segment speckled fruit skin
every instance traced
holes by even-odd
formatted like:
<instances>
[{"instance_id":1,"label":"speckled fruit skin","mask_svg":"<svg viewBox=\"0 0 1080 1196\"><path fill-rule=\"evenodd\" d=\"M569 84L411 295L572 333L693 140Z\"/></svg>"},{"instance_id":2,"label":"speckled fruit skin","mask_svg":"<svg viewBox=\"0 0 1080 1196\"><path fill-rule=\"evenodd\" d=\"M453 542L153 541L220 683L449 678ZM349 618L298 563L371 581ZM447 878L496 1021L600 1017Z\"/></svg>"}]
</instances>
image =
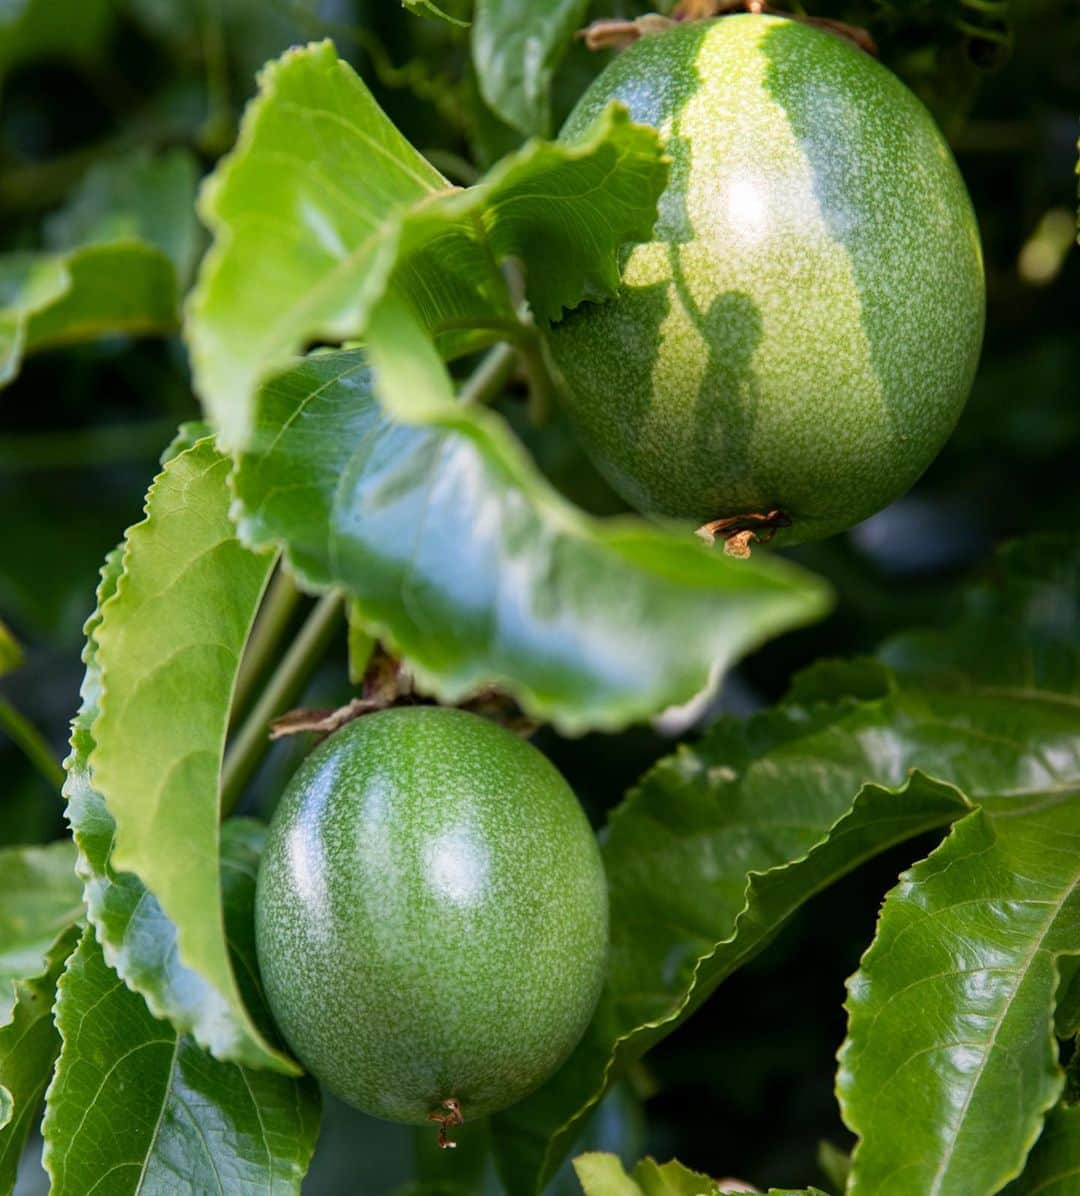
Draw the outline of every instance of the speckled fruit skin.
<instances>
[{"instance_id":1,"label":"speckled fruit skin","mask_svg":"<svg viewBox=\"0 0 1080 1196\"><path fill-rule=\"evenodd\" d=\"M569 409L583 444L616 490L641 511L697 521L782 509L794 524L777 542L820 538L864 519L907 490L939 451L961 412L977 366L984 321L984 278L978 229L967 192L947 145L923 105L885 67L834 34L781 17L747 14L682 25L659 36L642 38L604 70L570 116L562 137L576 138L612 99L626 103L634 120L659 128L673 165L652 242L634 248L625 263L621 293L607 304L584 304L551 330L550 345L567 384Z\"/></svg>"},{"instance_id":2,"label":"speckled fruit skin","mask_svg":"<svg viewBox=\"0 0 1080 1196\"><path fill-rule=\"evenodd\" d=\"M557 770L536 749L489 721L451 709L412 706L371 714L348 725L310 754L290 782L273 819L259 871L256 902L256 938L260 969L272 1011L290 1047L311 1072L338 1095L368 1113L391 1120L421 1124L449 1098L457 1099L467 1121L519 1100L555 1070L575 1046L594 1010L605 972L608 938L608 892L596 840L575 797Z\"/></svg>"}]
</instances>

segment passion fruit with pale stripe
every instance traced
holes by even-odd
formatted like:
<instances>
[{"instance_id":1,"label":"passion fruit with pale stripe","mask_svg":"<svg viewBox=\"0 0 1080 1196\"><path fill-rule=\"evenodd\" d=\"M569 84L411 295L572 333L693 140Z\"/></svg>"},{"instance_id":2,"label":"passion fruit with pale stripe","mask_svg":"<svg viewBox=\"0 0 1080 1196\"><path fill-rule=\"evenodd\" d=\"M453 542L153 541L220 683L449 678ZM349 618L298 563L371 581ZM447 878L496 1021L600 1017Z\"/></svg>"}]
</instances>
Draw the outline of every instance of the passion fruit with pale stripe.
<instances>
[{"instance_id":1,"label":"passion fruit with pale stripe","mask_svg":"<svg viewBox=\"0 0 1080 1196\"><path fill-rule=\"evenodd\" d=\"M510 1105L542 1082L567 1058L592 1016L605 973L608 937L608 892L595 836L566 781L538 750L494 723L458 710L410 706L368 715L344 727L310 754L291 781L275 813L259 870L256 898L256 936L259 965L270 1007L289 1046L314 1075L345 1100L376 1117L411 1123L469 1121Z\"/></svg>"},{"instance_id":2,"label":"passion fruit with pale stripe","mask_svg":"<svg viewBox=\"0 0 1080 1196\"><path fill-rule=\"evenodd\" d=\"M942 135L919 100L887 69L848 41L805 23L776 16L746 14L686 24L638 41L603 71L570 115L562 136L573 140L614 100L624 103L635 120L659 129L672 163L652 241L630 249L618 295L607 303L584 303L548 331L570 415L585 448L616 490L644 513L778 532L777 542L821 538L866 518L906 491L936 456L958 419L976 371L984 323L984 279L978 227L962 178Z\"/></svg>"}]
</instances>

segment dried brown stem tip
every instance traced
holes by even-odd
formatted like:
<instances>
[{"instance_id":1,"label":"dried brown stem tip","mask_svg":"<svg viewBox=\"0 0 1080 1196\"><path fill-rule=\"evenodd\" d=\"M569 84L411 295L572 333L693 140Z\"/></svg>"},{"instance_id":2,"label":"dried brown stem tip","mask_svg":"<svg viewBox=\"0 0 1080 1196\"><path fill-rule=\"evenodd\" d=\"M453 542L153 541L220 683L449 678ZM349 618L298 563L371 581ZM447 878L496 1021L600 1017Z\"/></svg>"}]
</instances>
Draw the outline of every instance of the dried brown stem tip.
<instances>
[{"instance_id":1,"label":"dried brown stem tip","mask_svg":"<svg viewBox=\"0 0 1080 1196\"><path fill-rule=\"evenodd\" d=\"M675 23L672 19L658 14L647 14L634 20L606 19L593 22L585 28L578 31L576 36L585 42L587 49L594 51L609 49L622 50L641 37L661 33L672 27Z\"/></svg>"},{"instance_id":2,"label":"dried brown stem tip","mask_svg":"<svg viewBox=\"0 0 1080 1196\"><path fill-rule=\"evenodd\" d=\"M739 559L750 558L752 543L768 543L775 535L777 530L791 526L791 520L782 510L775 509L765 513L751 513L729 517L709 522L696 529L696 535L712 546L718 537L723 538L726 554Z\"/></svg>"},{"instance_id":3,"label":"dried brown stem tip","mask_svg":"<svg viewBox=\"0 0 1080 1196\"><path fill-rule=\"evenodd\" d=\"M464 1121L459 1102L452 1097L442 1102L441 1109L428 1114L428 1120L439 1124L438 1141L439 1148L450 1149L456 1148L457 1143L448 1138L448 1128L462 1125Z\"/></svg>"}]
</instances>

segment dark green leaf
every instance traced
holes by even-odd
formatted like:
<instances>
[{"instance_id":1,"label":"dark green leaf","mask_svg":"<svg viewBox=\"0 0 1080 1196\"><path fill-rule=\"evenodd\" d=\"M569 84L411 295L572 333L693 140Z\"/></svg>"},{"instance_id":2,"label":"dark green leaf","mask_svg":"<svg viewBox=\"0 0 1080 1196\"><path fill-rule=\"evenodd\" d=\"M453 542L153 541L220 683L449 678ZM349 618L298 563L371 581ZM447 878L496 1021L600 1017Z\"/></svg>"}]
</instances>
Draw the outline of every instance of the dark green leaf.
<instances>
[{"instance_id":1,"label":"dark green leaf","mask_svg":"<svg viewBox=\"0 0 1080 1196\"><path fill-rule=\"evenodd\" d=\"M172 459L150 489L147 519L130 531L121 562L110 561L103 576L99 612L88 626L87 672L80 715L76 721L66 790L89 911L110 965L162 1015L220 1057L287 1070L295 1066L267 1044L249 1017L229 961L220 917L221 895L218 873L218 778L233 684L243 647L274 559L252 555L238 544L228 517L227 461L204 439Z\"/></svg>"},{"instance_id":2,"label":"dark green leaf","mask_svg":"<svg viewBox=\"0 0 1080 1196\"><path fill-rule=\"evenodd\" d=\"M41 976L46 970L46 959L60 934L83 915L81 887L74 870L75 854L71 841L63 840L44 847L16 847L0 849L0 1028L9 1022L16 1006L18 981Z\"/></svg>"},{"instance_id":3,"label":"dark green leaf","mask_svg":"<svg viewBox=\"0 0 1080 1196\"><path fill-rule=\"evenodd\" d=\"M9 1019L0 1030L0 1192L8 1193L12 1190L22 1149L35 1123L60 1044L53 1022L52 1009L56 986L68 958L79 939L79 928L69 925L55 940L42 957L40 970L15 983L15 1004Z\"/></svg>"},{"instance_id":4,"label":"dark green leaf","mask_svg":"<svg viewBox=\"0 0 1080 1196\"><path fill-rule=\"evenodd\" d=\"M220 1062L199 1048L193 1038L154 1018L141 998L111 970L89 928L60 984L56 1021L64 1043L49 1092L44 1127L45 1165L51 1176L53 1196L80 1196L89 1191L107 1190L116 1194L164 1191L282 1194L298 1192L314 1147L318 1121L318 1098L314 1083ZM253 950L253 907L256 863L264 832L252 823L232 822L223 828L222 866L226 924L252 997L259 1000Z\"/></svg>"},{"instance_id":5,"label":"dark green leaf","mask_svg":"<svg viewBox=\"0 0 1080 1196\"><path fill-rule=\"evenodd\" d=\"M81 0L76 6L58 5L52 0L9 0L0 7L0 77L9 68L23 61L37 58L56 57L84 60L94 57L100 50L114 20L115 0Z\"/></svg>"},{"instance_id":6,"label":"dark green leaf","mask_svg":"<svg viewBox=\"0 0 1080 1196\"><path fill-rule=\"evenodd\" d=\"M352 594L365 621L406 655L425 685L447 700L456 700L485 684L500 681L532 712L570 730L625 724L692 696L720 668L763 638L822 611L826 596L817 584L776 559L738 562L707 550L690 535L667 533L636 521L597 522L582 515L549 489L494 412L432 401L423 424L391 425L373 401L361 353L316 355L264 388L251 451L240 456L235 481L244 539L256 546L283 543L292 569L311 587L344 586ZM415 371L422 361L419 353L402 358Z\"/></svg>"},{"instance_id":7,"label":"dark green leaf","mask_svg":"<svg viewBox=\"0 0 1080 1196\"><path fill-rule=\"evenodd\" d=\"M552 77L575 32L584 23L589 5L587 0L561 0L540 4L527 0L477 0L472 33L472 51L477 78L483 97L493 111L524 134L548 136L551 130L550 97Z\"/></svg>"},{"instance_id":8,"label":"dark green leaf","mask_svg":"<svg viewBox=\"0 0 1080 1196\"><path fill-rule=\"evenodd\" d=\"M1020 1177L1003 1190L1003 1196L1074 1196L1080 1174L1080 1105L1060 1105L1050 1113L1040 1137Z\"/></svg>"}]
</instances>

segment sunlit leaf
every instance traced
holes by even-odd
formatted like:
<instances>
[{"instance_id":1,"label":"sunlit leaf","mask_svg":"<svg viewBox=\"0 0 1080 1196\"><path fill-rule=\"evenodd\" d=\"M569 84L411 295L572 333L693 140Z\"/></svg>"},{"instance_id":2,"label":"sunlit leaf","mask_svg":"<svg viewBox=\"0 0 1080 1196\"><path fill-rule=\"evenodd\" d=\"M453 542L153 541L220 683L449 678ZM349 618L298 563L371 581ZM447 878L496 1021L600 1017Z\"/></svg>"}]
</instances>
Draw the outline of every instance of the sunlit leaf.
<instances>
[{"instance_id":1,"label":"sunlit leaf","mask_svg":"<svg viewBox=\"0 0 1080 1196\"><path fill-rule=\"evenodd\" d=\"M286 1070L295 1066L266 1043L247 1012L230 965L222 923L218 855L219 775L233 686L242 652L273 562L272 555L256 556L239 545L227 513L229 464L206 439L174 457L155 481L147 499L147 518L127 533L120 576L91 633L93 644L84 703L98 708L93 723L77 725L68 794L73 825L81 848L92 920L101 923L108 961L162 1013L220 1058ZM137 899L143 884L156 901L147 908ZM138 920L146 918L159 934L140 934Z\"/></svg>"},{"instance_id":2,"label":"sunlit leaf","mask_svg":"<svg viewBox=\"0 0 1080 1196\"><path fill-rule=\"evenodd\" d=\"M587 297L611 292L618 284L617 253L621 243L648 237L668 171L654 130L630 124L624 111L610 110L584 140L573 145L533 143L498 164L482 182L464 191L453 188L398 134L365 87L327 42L290 52L263 71L260 96L249 106L236 149L217 170L203 196L202 214L216 237L188 309L187 328L198 390L228 448L244 447L250 434L257 386L312 340L339 341L364 335L376 306L390 291L412 304L417 317L445 354L456 354L516 333L515 305L496 263L511 256L524 262L528 297L537 316L546 320Z\"/></svg>"},{"instance_id":3,"label":"sunlit leaf","mask_svg":"<svg viewBox=\"0 0 1080 1196\"><path fill-rule=\"evenodd\" d=\"M0 618L0 676L19 667L22 661L22 650L20 645L13 634Z\"/></svg>"},{"instance_id":4,"label":"sunlit leaf","mask_svg":"<svg viewBox=\"0 0 1080 1196\"><path fill-rule=\"evenodd\" d=\"M744 1184L738 1187L693 1171L674 1160L661 1164L650 1158L640 1161L628 1176L617 1155L590 1152L574 1159L574 1167L585 1196L722 1196L748 1190ZM825 1196L815 1188L802 1189L769 1189L769 1196Z\"/></svg>"}]
</instances>

